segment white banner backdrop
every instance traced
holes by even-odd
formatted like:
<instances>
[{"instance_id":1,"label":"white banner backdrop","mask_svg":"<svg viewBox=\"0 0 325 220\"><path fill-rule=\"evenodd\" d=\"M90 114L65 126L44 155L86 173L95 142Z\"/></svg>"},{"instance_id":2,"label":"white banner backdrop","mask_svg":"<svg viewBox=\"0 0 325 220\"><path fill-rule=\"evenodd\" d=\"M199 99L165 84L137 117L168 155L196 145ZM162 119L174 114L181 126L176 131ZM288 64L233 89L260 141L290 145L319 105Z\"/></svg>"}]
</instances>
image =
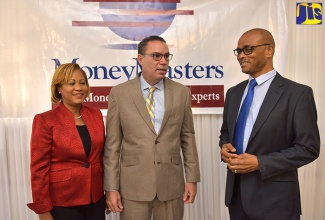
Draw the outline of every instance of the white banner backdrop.
<instances>
[{"instance_id":1,"label":"white banner backdrop","mask_svg":"<svg viewBox=\"0 0 325 220\"><path fill-rule=\"evenodd\" d=\"M91 100L94 106L104 110L107 106L106 100L101 98L108 94L110 87L134 77L141 69L136 61L137 53L136 46L143 37L152 34L160 34L167 42L174 57L170 64L168 76L179 82L191 87L193 112L197 114L221 114L223 105L224 93L230 87L247 78L241 71L233 52L237 45L237 41L241 34L249 29L257 27L266 28L273 33L277 44L275 59L275 66L280 73L284 71L288 35L286 14L284 0L269 0L265 1L253 0L238 1L206 0L198 1L194 0L124 1L61 0L54 1L48 0L15 0L11 1L2 1L0 11L2 15L1 21L0 45L1 51L0 94L1 116L8 117L17 117L32 116L36 113L50 109L50 85L53 72L59 63L76 62L82 66L88 75L90 84L96 94L92 94Z\"/></svg>"}]
</instances>

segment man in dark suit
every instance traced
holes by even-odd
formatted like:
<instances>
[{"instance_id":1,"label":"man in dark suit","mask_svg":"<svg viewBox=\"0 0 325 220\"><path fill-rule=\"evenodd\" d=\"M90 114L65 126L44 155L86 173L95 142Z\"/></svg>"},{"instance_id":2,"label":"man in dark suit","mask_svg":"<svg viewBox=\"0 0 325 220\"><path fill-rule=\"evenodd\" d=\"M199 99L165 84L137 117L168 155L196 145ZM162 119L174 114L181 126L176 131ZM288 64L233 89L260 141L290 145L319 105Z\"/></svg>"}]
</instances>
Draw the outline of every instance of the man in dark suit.
<instances>
[{"instance_id":1,"label":"man in dark suit","mask_svg":"<svg viewBox=\"0 0 325 220\"><path fill-rule=\"evenodd\" d=\"M138 47L138 61L142 67L142 72L132 80L116 86L110 91L107 116L107 134L104 152L104 188L106 192L106 198L107 208L113 212L120 212L120 220L151 220L153 214L155 220L182 220L184 211L184 203L192 203L196 195L196 184L200 179L198 158L195 140L191 104L191 96L188 88L165 77L172 56L164 39L158 36L151 36L141 41ZM185 167L185 182L183 169Z\"/></svg>"},{"instance_id":2,"label":"man in dark suit","mask_svg":"<svg viewBox=\"0 0 325 220\"><path fill-rule=\"evenodd\" d=\"M273 59L275 44L273 37L269 31L262 29L253 29L246 32L240 37L237 47L234 51L243 72L249 75L249 79L229 89L226 96L220 139L221 155L223 161L227 163L227 178L225 198L226 205L229 209L231 220L295 220L300 219L301 208L297 169L313 161L319 156L320 146L320 138L317 123L317 115L313 93L310 87L293 82L281 76L273 67ZM247 107L248 111L247 115L242 121L241 112L247 103L245 99L247 93L251 94L253 98L251 104ZM250 92L248 88L251 81L256 81L257 85Z\"/></svg>"}]
</instances>

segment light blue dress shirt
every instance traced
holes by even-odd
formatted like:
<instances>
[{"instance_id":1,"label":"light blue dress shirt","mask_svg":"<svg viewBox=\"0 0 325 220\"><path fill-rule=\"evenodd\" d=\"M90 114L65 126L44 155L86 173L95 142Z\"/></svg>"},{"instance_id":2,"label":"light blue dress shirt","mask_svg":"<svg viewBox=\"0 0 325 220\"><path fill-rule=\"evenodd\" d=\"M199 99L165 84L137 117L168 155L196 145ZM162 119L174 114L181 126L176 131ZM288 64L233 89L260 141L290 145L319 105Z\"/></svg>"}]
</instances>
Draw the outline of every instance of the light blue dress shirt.
<instances>
[{"instance_id":1,"label":"light blue dress shirt","mask_svg":"<svg viewBox=\"0 0 325 220\"><path fill-rule=\"evenodd\" d=\"M263 102L270 85L274 78L276 74L276 70L274 68L273 70L256 78L257 84L254 89L254 95L253 99L248 115L245 128L243 147L243 152L245 152L247 147L248 141L251 134L252 129L258 114L261 106ZM241 105L247 93L249 83L248 83L243 96L241 103ZM253 79L250 75L249 80L249 81Z\"/></svg>"},{"instance_id":2,"label":"light blue dress shirt","mask_svg":"<svg viewBox=\"0 0 325 220\"><path fill-rule=\"evenodd\" d=\"M153 95L155 112L154 113L155 116L154 121L154 127L157 135L159 133L161 126L165 110L164 99L164 80L160 80L156 85L153 85L157 88L154 92ZM147 97L149 92L149 88L150 86L145 80L141 73L140 77L140 81L141 89L144 99L144 101Z\"/></svg>"}]
</instances>

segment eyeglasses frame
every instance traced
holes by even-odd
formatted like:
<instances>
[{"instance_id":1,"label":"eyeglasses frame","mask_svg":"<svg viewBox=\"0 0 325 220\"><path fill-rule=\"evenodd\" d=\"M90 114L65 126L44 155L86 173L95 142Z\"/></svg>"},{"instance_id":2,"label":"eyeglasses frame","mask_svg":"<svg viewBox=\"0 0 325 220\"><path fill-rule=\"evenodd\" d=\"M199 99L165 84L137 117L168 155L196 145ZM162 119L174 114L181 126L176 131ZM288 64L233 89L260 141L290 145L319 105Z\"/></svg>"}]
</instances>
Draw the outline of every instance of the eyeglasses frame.
<instances>
[{"instance_id":1,"label":"eyeglasses frame","mask_svg":"<svg viewBox=\"0 0 325 220\"><path fill-rule=\"evenodd\" d=\"M258 47L265 46L269 46L272 44L261 44L259 45L251 46L247 45L249 46L244 46L242 49L238 48L237 48L233 50L234 54L236 57L240 55L242 51L245 55L249 55L252 54L255 48ZM245 48L247 51L247 49L251 51L249 52L246 51L245 53ZM237 52L237 56L236 54Z\"/></svg>"},{"instance_id":2,"label":"eyeglasses frame","mask_svg":"<svg viewBox=\"0 0 325 220\"><path fill-rule=\"evenodd\" d=\"M158 61L160 61L162 58L163 56L166 61L170 61L173 57L173 54L168 53L166 54L162 54L155 52L154 53L148 54L140 54L144 56L145 55L151 56L153 59L153 60ZM156 56L154 55L158 55L161 57L158 59L153 58Z\"/></svg>"}]
</instances>

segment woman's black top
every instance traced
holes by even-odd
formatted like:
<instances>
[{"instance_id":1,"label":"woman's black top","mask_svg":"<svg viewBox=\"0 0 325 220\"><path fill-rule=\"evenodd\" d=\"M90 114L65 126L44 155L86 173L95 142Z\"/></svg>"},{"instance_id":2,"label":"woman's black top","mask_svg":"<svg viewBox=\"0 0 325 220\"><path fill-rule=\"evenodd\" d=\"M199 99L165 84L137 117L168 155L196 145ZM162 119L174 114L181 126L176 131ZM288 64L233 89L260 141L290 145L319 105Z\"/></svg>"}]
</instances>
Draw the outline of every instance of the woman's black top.
<instances>
[{"instance_id":1,"label":"woman's black top","mask_svg":"<svg viewBox=\"0 0 325 220\"><path fill-rule=\"evenodd\" d=\"M91 148L91 138L88 130L86 125L78 125L77 128L81 139L84 147L85 152L88 158L89 154L90 156Z\"/></svg>"}]
</instances>

